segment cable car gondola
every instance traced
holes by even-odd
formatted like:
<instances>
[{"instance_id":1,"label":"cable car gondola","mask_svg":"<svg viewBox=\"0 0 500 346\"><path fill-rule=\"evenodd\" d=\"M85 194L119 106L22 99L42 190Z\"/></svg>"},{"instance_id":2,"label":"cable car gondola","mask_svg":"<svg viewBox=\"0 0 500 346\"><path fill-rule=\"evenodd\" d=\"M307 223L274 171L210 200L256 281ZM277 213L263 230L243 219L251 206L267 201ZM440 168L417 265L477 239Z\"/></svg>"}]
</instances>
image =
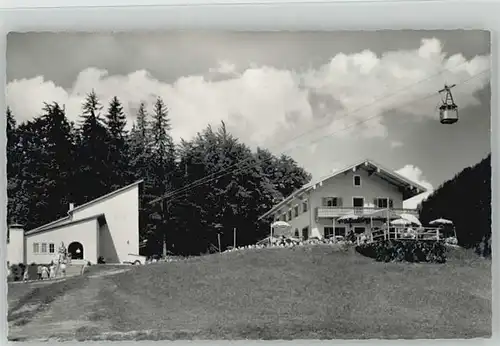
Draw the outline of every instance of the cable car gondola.
<instances>
[{"instance_id":1,"label":"cable car gondola","mask_svg":"<svg viewBox=\"0 0 500 346\"><path fill-rule=\"evenodd\" d=\"M450 89L457 85L455 84L448 86L445 84L444 88L438 91L440 94L445 93L445 97L443 98L441 106L439 108L439 115L441 124L455 124L458 120L458 107L455 103Z\"/></svg>"}]
</instances>

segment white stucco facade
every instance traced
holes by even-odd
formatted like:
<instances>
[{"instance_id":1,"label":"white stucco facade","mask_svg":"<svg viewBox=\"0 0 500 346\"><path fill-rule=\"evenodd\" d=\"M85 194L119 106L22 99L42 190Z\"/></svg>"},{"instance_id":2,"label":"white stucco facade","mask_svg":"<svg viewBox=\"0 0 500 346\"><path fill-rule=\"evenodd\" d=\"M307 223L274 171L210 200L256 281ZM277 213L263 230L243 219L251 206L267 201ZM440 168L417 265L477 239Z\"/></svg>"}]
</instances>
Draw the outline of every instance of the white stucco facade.
<instances>
[{"instance_id":1,"label":"white stucco facade","mask_svg":"<svg viewBox=\"0 0 500 346\"><path fill-rule=\"evenodd\" d=\"M138 184L113 196L74 208L72 214L73 220L79 220L101 213L105 215L106 223L101 229L99 237L99 252L105 255L107 263L120 263L126 260L127 254L139 254L139 191Z\"/></svg>"},{"instance_id":2,"label":"white stucco facade","mask_svg":"<svg viewBox=\"0 0 500 346\"><path fill-rule=\"evenodd\" d=\"M78 222L72 223L68 225L64 225L30 235L26 235L26 264L32 263L47 264L56 259L58 247L62 241L67 248L73 243L77 242L83 245L83 258L93 263L97 263L98 253L97 249L98 243L99 224L96 218L92 218ZM34 249L35 245L38 249Z\"/></svg>"},{"instance_id":3,"label":"white stucco facade","mask_svg":"<svg viewBox=\"0 0 500 346\"><path fill-rule=\"evenodd\" d=\"M107 263L122 263L128 259L129 254L139 255L139 188L141 181L139 181L79 206L69 206L68 216L32 230L25 232L19 227L10 227L10 239L8 245L8 262L13 263L49 263L56 258L57 251L62 241L70 253L74 250L77 254L71 253L95 264L101 255Z\"/></svg>"},{"instance_id":4,"label":"white stucco facade","mask_svg":"<svg viewBox=\"0 0 500 346\"><path fill-rule=\"evenodd\" d=\"M264 215L274 221L280 220L285 221L291 226L292 233L304 238L329 236L333 234L345 235L350 229L360 233L363 228L381 227L384 221L375 219L364 219L359 222L345 223L336 222L343 215L356 213L365 214L388 208L401 213L416 213L415 210L403 210L403 199L425 192L425 188L408 181L389 171L385 175L373 173L380 173L380 169L377 164L367 160L357 164L323 179L315 183L307 185L287 198Z\"/></svg>"},{"instance_id":5,"label":"white stucco facade","mask_svg":"<svg viewBox=\"0 0 500 346\"><path fill-rule=\"evenodd\" d=\"M11 264L15 264L24 263L24 256L25 252L24 243L24 230L21 225L10 225L8 231L9 233L7 245L7 261Z\"/></svg>"}]
</instances>

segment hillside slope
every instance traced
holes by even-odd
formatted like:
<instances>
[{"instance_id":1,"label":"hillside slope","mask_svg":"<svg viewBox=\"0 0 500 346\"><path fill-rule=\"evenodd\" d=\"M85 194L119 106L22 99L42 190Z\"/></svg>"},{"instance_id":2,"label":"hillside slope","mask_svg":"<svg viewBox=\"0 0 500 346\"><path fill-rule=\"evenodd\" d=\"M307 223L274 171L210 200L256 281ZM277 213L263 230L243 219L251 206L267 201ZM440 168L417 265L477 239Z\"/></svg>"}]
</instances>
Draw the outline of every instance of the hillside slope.
<instances>
[{"instance_id":1,"label":"hillside slope","mask_svg":"<svg viewBox=\"0 0 500 346\"><path fill-rule=\"evenodd\" d=\"M433 219L442 218L453 220L455 224L458 240L460 245L466 247L472 247L477 246L484 238L487 242L491 233L491 154L479 163L471 167L466 168L454 177L443 184L425 201L423 201L420 207L420 220L426 224Z\"/></svg>"},{"instance_id":2,"label":"hillside slope","mask_svg":"<svg viewBox=\"0 0 500 346\"><path fill-rule=\"evenodd\" d=\"M65 293L60 295L49 292L61 292L61 285L25 295L15 309L9 311L10 337L18 340L50 337L88 339L177 339L298 339L339 338L348 339L371 338L454 338L483 337L491 335L491 280L490 263L465 256L463 251L453 256L446 265L378 263L348 250L335 250L331 245L290 249L263 249L208 256L180 262L162 263L133 268L129 272L96 278L81 277L66 285ZM23 314L27 307L46 302L34 315ZM47 301L48 296L57 298Z\"/></svg>"}]
</instances>

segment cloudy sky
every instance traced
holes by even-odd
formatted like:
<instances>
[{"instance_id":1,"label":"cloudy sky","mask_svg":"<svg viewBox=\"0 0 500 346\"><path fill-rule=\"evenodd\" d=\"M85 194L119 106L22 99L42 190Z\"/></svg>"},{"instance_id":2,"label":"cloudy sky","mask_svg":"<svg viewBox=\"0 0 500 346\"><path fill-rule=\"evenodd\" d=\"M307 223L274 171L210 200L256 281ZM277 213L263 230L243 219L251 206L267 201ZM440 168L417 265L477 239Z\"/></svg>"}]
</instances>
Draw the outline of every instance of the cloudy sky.
<instances>
[{"instance_id":1,"label":"cloudy sky","mask_svg":"<svg viewBox=\"0 0 500 346\"><path fill-rule=\"evenodd\" d=\"M7 101L19 122L38 115L44 101L65 103L69 119L77 120L84 95L94 89L104 102L118 95L132 122L139 102L144 101L150 105L158 95L169 105L175 139L189 138L208 125L225 121L231 132L252 147L264 146L276 153L287 152L317 178L364 158L369 158L397 171L432 190L467 166L477 163L490 152L490 37L487 31L450 31L306 32L243 33L193 32L97 34L45 33L9 34L7 46ZM440 125L435 111L440 98L437 92L446 83L455 83L454 96L460 108L460 122L450 126ZM405 205L413 206L421 196Z\"/></svg>"}]
</instances>

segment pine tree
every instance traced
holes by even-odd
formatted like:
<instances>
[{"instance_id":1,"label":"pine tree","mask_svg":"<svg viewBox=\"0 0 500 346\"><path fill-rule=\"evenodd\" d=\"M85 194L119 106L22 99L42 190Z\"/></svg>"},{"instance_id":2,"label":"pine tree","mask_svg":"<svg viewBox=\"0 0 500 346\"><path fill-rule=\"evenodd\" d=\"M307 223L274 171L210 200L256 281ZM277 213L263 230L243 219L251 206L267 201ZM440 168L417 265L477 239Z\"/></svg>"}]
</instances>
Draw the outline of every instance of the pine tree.
<instances>
[{"instance_id":1,"label":"pine tree","mask_svg":"<svg viewBox=\"0 0 500 346\"><path fill-rule=\"evenodd\" d=\"M16 201L14 207L21 216L19 219L28 229L53 220L66 214L68 205L72 198L74 182L74 162L72 161L74 150L73 128L66 118L64 109L58 103L44 104L42 115L21 125L18 130L20 151L20 169L17 173L21 183L20 192L15 195Z\"/></svg>"},{"instance_id":2,"label":"pine tree","mask_svg":"<svg viewBox=\"0 0 500 346\"><path fill-rule=\"evenodd\" d=\"M19 211L20 194L22 190L22 180L20 179L21 157L20 147L18 146L19 136L16 121L9 107L7 107L6 114L7 154L6 152L7 160L7 195L8 199L7 220L9 224L21 221L21 214Z\"/></svg>"},{"instance_id":3,"label":"pine tree","mask_svg":"<svg viewBox=\"0 0 500 346\"><path fill-rule=\"evenodd\" d=\"M129 151L127 139L127 134L125 130L126 124L126 117L123 111L123 107L117 97L115 95L110 102L105 122L108 132L108 149L107 147L109 173L107 185L108 190L112 191L131 183L132 178L132 174L129 169Z\"/></svg>"},{"instance_id":4,"label":"pine tree","mask_svg":"<svg viewBox=\"0 0 500 346\"><path fill-rule=\"evenodd\" d=\"M145 104L141 102L137 115L136 120L133 125L128 143L131 155L130 160L133 172L136 179L142 179L147 180L149 173L148 164L151 157L152 150L151 145L152 142L151 137L151 126Z\"/></svg>"},{"instance_id":5,"label":"pine tree","mask_svg":"<svg viewBox=\"0 0 500 346\"><path fill-rule=\"evenodd\" d=\"M457 236L459 245L469 248L479 247L478 253L489 255L488 244L491 238L491 154L474 166L466 168L437 188L419 207L419 218L423 224L428 224L431 220L439 218L445 218L453 221ZM473 190L470 186L474 186Z\"/></svg>"},{"instance_id":6,"label":"pine tree","mask_svg":"<svg viewBox=\"0 0 500 346\"><path fill-rule=\"evenodd\" d=\"M130 162L131 170L136 180L143 179L142 190L140 196L140 219L141 229L140 237L141 241L147 240L148 250L154 252L161 250L161 242L158 247L153 246L162 240L156 238L155 231L155 224L150 220L150 216L153 212L151 207L148 203L156 197L155 188L155 181L152 172L153 167L152 150L151 145L152 141L151 137L151 123L147 112L145 103L142 101L137 112L136 119L133 125L129 139L130 157Z\"/></svg>"},{"instance_id":7,"label":"pine tree","mask_svg":"<svg viewBox=\"0 0 500 346\"><path fill-rule=\"evenodd\" d=\"M159 197L163 195L167 192L175 188L175 184L174 180L175 174L175 146L170 132L171 128L170 121L168 117L168 109L161 98L159 97L155 103L153 111L153 116L151 134L152 132L151 172L153 176L154 186L153 194ZM163 252L166 253L166 229L174 227L176 220L169 216L170 204L166 203L160 213L163 214L156 226L158 234L163 234L164 242L164 247Z\"/></svg>"},{"instance_id":8,"label":"pine tree","mask_svg":"<svg viewBox=\"0 0 500 346\"><path fill-rule=\"evenodd\" d=\"M79 170L78 179L80 188L76 200L78 204L94 199L111 191L110 187L107 186L111 175L111 168L108 163L109 153L109 145L110 138L101 115L102 106L94 90L87 95L82 107L82 112L78 148L78 164Z\"/></svg>"}]
</instances>

